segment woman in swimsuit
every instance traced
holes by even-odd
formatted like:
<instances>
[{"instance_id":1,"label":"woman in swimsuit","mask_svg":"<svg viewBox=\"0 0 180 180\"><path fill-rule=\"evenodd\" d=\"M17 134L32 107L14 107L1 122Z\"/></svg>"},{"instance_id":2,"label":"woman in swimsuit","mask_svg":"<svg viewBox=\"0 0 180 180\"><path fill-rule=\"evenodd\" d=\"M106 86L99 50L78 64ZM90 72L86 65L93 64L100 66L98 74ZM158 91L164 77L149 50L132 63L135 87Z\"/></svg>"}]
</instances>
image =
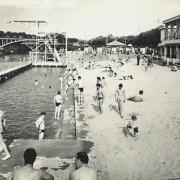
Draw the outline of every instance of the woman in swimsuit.
<instances>
[{"instance_id":1,"label":"woman in swimsuit","mask_svg":"<svg viewBox=\"0 0 180 180\"><path fill-rule=\"evenodd\" d=\"M116 90L115 95L115 100L118 104L118 108L121 118L123 118L123 102L124 104L126 99L125 95L125 91L123 87L123 84L119 84L119 88Z\"/></svg>"}]
</instances>

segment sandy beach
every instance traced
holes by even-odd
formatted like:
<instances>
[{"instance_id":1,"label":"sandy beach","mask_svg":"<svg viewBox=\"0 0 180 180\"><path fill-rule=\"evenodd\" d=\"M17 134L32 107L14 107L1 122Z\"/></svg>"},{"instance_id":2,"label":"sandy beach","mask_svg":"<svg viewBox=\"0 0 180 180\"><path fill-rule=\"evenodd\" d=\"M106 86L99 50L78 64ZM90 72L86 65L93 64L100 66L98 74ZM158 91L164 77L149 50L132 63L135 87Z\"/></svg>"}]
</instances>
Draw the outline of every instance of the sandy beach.
<instances>
[{"instance_id":1,"label":"sandy beach","mask_svg":"<svg viewBox=\"0 0 180 180\"><path fill-rule=\"evenodd\" d=\"M124 80L119 80L119 78L109 77L107 73L103 67L109 64L105 57L100 60L97 56L95 69L89 70L79 67L79 73L82 77L84 85L84 105L77 108L77 116L80 108L83 115L83 121L87 123L88 136L85 139L94 142L94 144L90 156L92 166L99 170L104 179L111 179L116 180L125 179L129 180L136 179L150 180L148 179L160 180L180 177L180 173L179 169L180 165L180 136L179 134L180 130L179 121L180 113L179 109L180 101L180 72L171 72L169 68L156 65L152 68L145 71L144 65L137 66L135 58L119 69L113 68L118 74L119 76L126 75L132 75L134 79ZM124 105L125 116L122 120L117 110L117 105L114 99L114 94L120 82L123 83L126 93L126 97L137 94L139 90L144 90L144 102L134 103L136 102L126 101ZM103 106L103 114L99 114L97 111L96 103L93 98L96 92L96 76L105 77L106 79L107 87L104 87L105 99ZM128 121L133 113L137 114L138 119L135 123L139 130L138 139L128 136L126 138L122 131L127 124ZM80 131L82 122L79 122L79 129ZM88 58L84 60L88 63Z\"/></svg>"}]
</instances>

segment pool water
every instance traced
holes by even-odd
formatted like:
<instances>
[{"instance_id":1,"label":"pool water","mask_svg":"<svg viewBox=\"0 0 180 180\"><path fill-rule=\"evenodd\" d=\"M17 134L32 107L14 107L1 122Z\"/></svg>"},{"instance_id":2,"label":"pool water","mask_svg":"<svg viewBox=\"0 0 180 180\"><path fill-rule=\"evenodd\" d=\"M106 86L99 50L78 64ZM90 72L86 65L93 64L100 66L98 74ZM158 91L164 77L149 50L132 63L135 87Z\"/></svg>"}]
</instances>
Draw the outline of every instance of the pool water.
<instances>
[{"instance_id":1,"label":"pool water","mask_svg":"<svg viewBox=\"0 0 180 180\"><path fill-rule=\"evenodd\" d=\"M35 122L39 116L40 112L45 111L46 113L45 123L48 131L50 124L54 117L54 106L53 101L55 96L60 88L59 80L58 79L59 75L63 73L63 68L34 68L34 67L24 72L19 74L15 77L1 84L0 85L0 109L5 110L6 118L6 129L3 136L8 139L33 139L37 138L37 130L35 126ZM38 81L38 85L34 84L36 79Z\"/></svg>"}]
</instances>

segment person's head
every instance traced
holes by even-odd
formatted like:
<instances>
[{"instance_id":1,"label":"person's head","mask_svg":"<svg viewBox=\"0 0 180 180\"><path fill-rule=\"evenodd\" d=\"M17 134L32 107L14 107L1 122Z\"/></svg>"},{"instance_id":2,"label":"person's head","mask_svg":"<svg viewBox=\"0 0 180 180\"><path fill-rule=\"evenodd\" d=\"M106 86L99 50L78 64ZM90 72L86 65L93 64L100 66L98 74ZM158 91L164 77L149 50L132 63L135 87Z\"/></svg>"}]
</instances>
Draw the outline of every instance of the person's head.
<instances>
[{"instance_id":1,"label":"person's head","mask_svg":"<svg viewBox=\"0 0 180 180\"><path fill-rule=\"evenodd\" d=\"M102 77L103 80L105 80L105 77Z\"/></svg>"},{"instance_id":2,"label":"person's head","mask_svg":"<svg viewBox=\"0 0 180 180\"><path fill-rule=\"evenodd\" d=\"M85 165L88 164L89 160L89 158L86 152L79 152L76 154L75 163L76 168L78 168L82 166L84 163Z\"/></svg>"},{"instance_id":3,"label":"person's head","mask_svg":"<svg viewBox=\"0 0 180 180\"><path fill-rule=\"evenodd\" d=\"M143 95L144 91L143 93L143 90L140 90L139 93L139 95Z\"/></svg>"},{"instance_id":4,"label":"person's head","mask_svg":"<svg viewBox=\"0 0 180 180\"><path fill-rule=\"evenodd\" d=\"M97 80L101 81L101 78L99 77L97 77Z\"/></svg>"},{"instance_id":5,"label":"person's head","mask_svg":"<svg viewBox=\"0 0 180 180\"><path fill-rule=\"evenodd\" d=\"M131 118L133 121L137 120L137 116L136 115L132 115Z\"/></svg>"},{"instance_id":6,"label":"person's head","mask_svg":"<svg viewBox=\"0 0 180 180\"><path fill-rule=\"evenodd\" d=\"M25 164L29 164L33 165L34 162L36 158L37 154L35 150L36 149L31 148L27 148L29 149L26 149L23 156L24 156L24 160Z\"/></svg>"},{"instance_id":7,"label":"person's head","mask_svg":"<svg viewBox=\"0 0 180 180\"><path fill-rule=\"evenodd\" d=\"M123 86L123 84L119 84L119 88L120 90Z\"/></svg>"},{"instance_id":8,"label":"person's head","mask_svg":"<svg viewBox=\"0 0 180 180\"><path fill-rule=\"evenodd\" d=\"M60 89L57 93L59 96L61 93Z\"/></svg>"},{"instance_id":9,"label":"person's head","mask_svg":"<svg viewBox=\"0 0 180 180\"><path fill-rule=\"evenodd\" d=\"M46 113L45 112L41 112L40 115L42 116L46 116Z\"/></svg>"},{"instance_id":10,"label":"person's head","mask_svg":"<svg viewBox=\"0 0 180 180\"><path fill-rule=\"evenodd\" d=\"M81 78L81 76L78 76L78 80L82 79Z\"/></svg>"}]
</instances>

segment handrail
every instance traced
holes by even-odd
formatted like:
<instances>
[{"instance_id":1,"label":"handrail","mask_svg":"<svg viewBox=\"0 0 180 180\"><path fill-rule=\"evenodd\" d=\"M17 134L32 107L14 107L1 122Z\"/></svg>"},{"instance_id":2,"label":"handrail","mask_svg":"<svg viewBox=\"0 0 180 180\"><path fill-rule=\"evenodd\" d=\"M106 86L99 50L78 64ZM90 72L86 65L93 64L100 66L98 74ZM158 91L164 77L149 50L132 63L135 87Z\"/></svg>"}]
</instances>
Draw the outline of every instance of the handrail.
<instances>
[{"instance_id":1,"label":"handrail","mask_svg":"<svg viewBox=\"0 0 180 180\"><path fill-rule=\"evenodd\" d=\"M75 96L75 88L73 85L73 97L74 111L74 127L75 139L77 139L77 130L76 117L76 109Z\"/></svg>"}]
</instances>

